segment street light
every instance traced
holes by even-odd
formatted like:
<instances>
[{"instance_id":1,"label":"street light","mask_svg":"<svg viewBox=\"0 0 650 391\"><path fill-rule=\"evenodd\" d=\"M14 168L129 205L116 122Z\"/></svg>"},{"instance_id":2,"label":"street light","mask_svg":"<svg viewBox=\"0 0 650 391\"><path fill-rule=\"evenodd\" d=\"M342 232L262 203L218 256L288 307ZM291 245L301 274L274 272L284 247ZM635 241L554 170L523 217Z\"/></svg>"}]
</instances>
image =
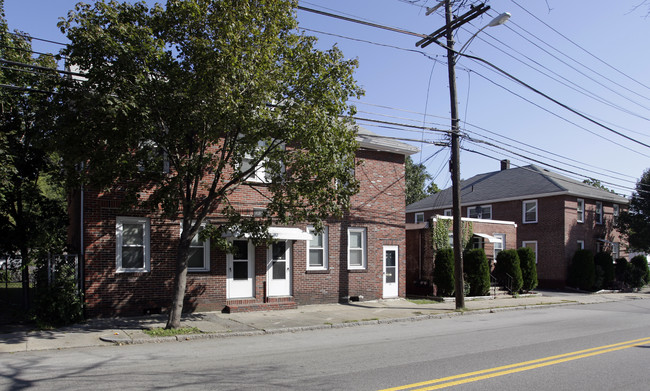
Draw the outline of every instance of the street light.
<instances>
[{"instance_id":1,"label":"street light","mask_svg":"<svg viewBox=\"0 0 650 391\"><path fill-rule=\"evenodd\" d=\"M463 51L481 31L488 27L493 27L501 25L507 22L512 15L508 12L504 12L491 20L488 24L484 26L474 33L470 38L461 48L458 52L460 55Z\"/></svg>"}]
</instances>

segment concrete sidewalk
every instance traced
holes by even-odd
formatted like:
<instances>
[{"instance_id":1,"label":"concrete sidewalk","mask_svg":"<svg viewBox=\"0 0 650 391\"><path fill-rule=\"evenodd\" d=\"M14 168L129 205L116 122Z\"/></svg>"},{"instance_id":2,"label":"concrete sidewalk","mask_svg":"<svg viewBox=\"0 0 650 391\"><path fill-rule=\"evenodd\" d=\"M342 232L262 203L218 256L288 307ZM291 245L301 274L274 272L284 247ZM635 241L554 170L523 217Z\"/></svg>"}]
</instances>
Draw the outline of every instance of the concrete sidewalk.
<instances>
[{"instance_id":1,"label":"concrete sidewalk","mask_svg":"<svg viewBox=\"0 0 650 391\"><path fill-rule=\"evenodd\" d=\"M49 331L32 330L24 328L0 335L0 353L4 353L125 344L172 342L210 338L221 338L248 335L258 335L322 329L419 320L464 315L456 310L454 300L437 303L418 304L402 299L392 299L344 304L309 305L290 310L227 314L212 312L186 314L182 320L182 327L197 327L203 333L168 337L151 337L142 331L148 328L165 327L167 315L104 319L91 319L84 323ZM466 298L466 315L482 311L492 312L553 306L587 304L650 298L650 287L639 292L629 293L600 292L591 294L544 291L520 297L504 296L489 297L478 299Z\"/></svg>"}]
</instances>

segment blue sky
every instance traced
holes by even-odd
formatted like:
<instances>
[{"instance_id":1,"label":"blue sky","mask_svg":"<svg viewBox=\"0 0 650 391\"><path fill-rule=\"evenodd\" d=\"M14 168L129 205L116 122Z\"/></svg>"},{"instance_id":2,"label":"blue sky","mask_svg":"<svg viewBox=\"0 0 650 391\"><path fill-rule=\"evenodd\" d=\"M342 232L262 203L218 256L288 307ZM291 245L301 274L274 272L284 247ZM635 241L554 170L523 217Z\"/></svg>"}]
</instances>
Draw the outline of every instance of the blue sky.
<instances>
[{"instance_id":1,"label":"blue sky","mask_svg":"<svg viewBox=\"0 0 650 391\"><path fill-rule=\"evenodd\" d=\"M514 166L537 164L575 179L596 178L620 194L629 195L644 170L650 168L650 148L641 144L650 145L650 81L649 54L650 18L646 18L646 9L633 10L642 0L592 1L535 0L488 0L492 8L484 17L462 27L456 34L456 48L460 47L493 17L508 10L513 16L505 25L484 29L466 49L466 53L485 59L531 86L610 129L606 129L563 108L474 60L462 57L457 64L458 99L462 130L468 137L462 141L461 174L463 178L499 169L499 159L510 159ZM424 49L415 48L416 37L378 29L298 10L299 26L319 38L319 47L324 49L336 44L348 58L357 58L360 64L355 76L367 93L355 104L359 110L358 117L449 130L450 107L445 50L433 44ZM435 0L301 0L299 5L427 35L444 24L444 16L439 12L426 17L423 5L432 6ZM66 15L76 2L68 0L5 0L5 11L10 28L26 32L37 38L67 42L56 26L59 17ZM449 149L430 144L446 140L442 133L418 130L401 125L383 126L360 120L360 124L381 135L425 141L411 143L423 150L412 159L424 163L440 188L450 187L448 168ZM34 40L35 51L58 52L59 45Z\"/></svg>"}]
</instances>

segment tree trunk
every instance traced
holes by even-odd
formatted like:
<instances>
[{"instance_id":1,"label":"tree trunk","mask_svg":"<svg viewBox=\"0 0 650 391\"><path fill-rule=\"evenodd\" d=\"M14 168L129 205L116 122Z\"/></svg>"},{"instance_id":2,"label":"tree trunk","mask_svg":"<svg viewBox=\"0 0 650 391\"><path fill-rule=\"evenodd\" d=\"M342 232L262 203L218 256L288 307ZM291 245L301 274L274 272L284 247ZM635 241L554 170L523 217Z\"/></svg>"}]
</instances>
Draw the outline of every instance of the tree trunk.
<instances>
[{"instance_id":1,"label":"tree trunk","mask_svg":"<svg viewBox=\"0 0 650 391\"><path fill-rule=\"evenodd\" d=\"M28 249L25 247L21 247L20 251L21 255L21 268L22 290L23 307L25 311L30 310L30 297L29 274L29 270L28 266L29 262L29 258Z\"/></svg>"},{"instance_id":2,"label":"tree trunk","mask_svg":"<svg viewBox=\"0 0 650 391\"><path fill-rule=\"evenodd\" d=\"M181 240L177 251L176 264L176 270L174 284L174 291L172 297L172 301L170 309L168 321L166 327L167 329L180 328L181 318L183 307L187 278L187 263L189 252L190 240L186 238L186 234L182 234Z\"/></svg>"}]
</instances>

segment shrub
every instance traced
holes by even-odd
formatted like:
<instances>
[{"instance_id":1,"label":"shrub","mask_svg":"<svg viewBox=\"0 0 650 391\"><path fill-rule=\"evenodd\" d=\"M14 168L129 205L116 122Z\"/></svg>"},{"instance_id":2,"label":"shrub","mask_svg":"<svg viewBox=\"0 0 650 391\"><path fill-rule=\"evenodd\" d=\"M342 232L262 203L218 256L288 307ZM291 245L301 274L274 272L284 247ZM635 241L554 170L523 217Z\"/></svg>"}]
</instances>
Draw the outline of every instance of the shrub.
<instances>
[{"instance_id":1,"label":"shrub","mask_svg":"<svg viewBox=\"0 0 650 391\"><path fill-rule=\"evenodd\" d=\"M450 248L444 248L437 251L435 259L433 275L433 281L437 288L437 296L453 296L455 292L454 287L454 261L453 250Z\"/></svg>"},{"instance_id":2,"label":"shrub","mask_svg":"<svg viewBox=\"0 0 650 391\"><path fill-rule=\"evenodd\" d=\"M618 258L615 262L615 268L614 266L615 274L615 280L622 284L623 283L625 283L626 279L626 273L628 262L626 258Z\"/></svg>"},{"instance_id":3,"label":"shrub","mask_svg":"<svg viewBox=\"0 0 650 391\"><path fill-rule=\"evenodd\" d=\"M511 249L502 251L497 255L497 262L495 270L495 273L501 284L511 289L512 293L516 293L520 291L523 285L523 281L519 258L516 250ZM512 278L511 287L509 283L508 274Z\"/></svg>"},{"instance_id":4,"label":"shrub","mask_svg":"<svg viewBox=\"0 0 650 391\"><path fill-rule=\"evenodd\" d=\"M592 290L595 283L595 267L593 255L591 251L582 249L576 251L569 266L567 282L572 287L584 290Z\"/></svg>"},{"instance_id":5,"label":"shrub","mask_svg":"<svg viewBox=\"0 0 650 391\"><path fill-rule=\"evenodd\" d=\"M469 296L485 296L489 294L490 284L489 264L485 253L483 249L472 249L465 253L463 261L464 272L466 276L466 280L469 285Z\"/></svg>"},{"instance_id":6,"label":"shrub","mask_svg":"<svg viewBox=\"0 0 650 391\"><path fill-rule=\"evenodd\" d=\"M604 288L608 288L612 287L615 276L615 269L612 257L610 253L604 252L599 252L594 256L595 272L595 280L594 289L597 290Z\"/></svg>"},{"instance_id":7,"label":"shrub","mask_svg":"<svg viewBox=\"0 0 650 391\"><path fill-rule=\"evenodd\" d=\"M75 273L74 264L63 262L57 265L54 280L49 284L45 281L40 281L34 302L34 317L39 327L44 328L57 327L81 321L83 318L83 313L82 298L78 291L75 280Z\"/></svg>"},{"instance_id":8,"label":"shrub","mask_svg":"<svg viewBox=\"0 0 650 391\"><path fill-rule=\"evenodd\" d=\"M519 257L523 283L522 288L523 291L528 292L534 289L538 286L538 282L536 266L536 257L534 252L531 248L525 247L521 247L516 251Z\"/></svg>"},{"instance_id":9,"label":"shrub","mask_svg":"<svg viewBox=\"0 0 650 391\"><path fill-rule=\"evenodd\" d=\"M646 257L643 255L637 255L630 260L629 267L630 271L628 284L633 288L641 288L649 282L650 278L649 274L650 274Z\"/></svg>"}]
</instances>

